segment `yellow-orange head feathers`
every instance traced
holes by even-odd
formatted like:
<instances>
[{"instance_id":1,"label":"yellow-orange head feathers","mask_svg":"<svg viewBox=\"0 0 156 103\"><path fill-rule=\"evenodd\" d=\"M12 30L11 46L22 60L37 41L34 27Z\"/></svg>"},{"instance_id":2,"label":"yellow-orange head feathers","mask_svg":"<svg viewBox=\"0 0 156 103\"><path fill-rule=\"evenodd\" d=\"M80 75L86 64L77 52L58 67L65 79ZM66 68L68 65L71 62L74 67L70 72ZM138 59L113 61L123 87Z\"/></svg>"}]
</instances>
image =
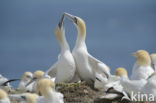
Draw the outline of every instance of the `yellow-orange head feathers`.
<instances>
[{"instance_id":1,"label":"yellow-orange head feathers","mask_svg":"<svg viewBox=\"0 0 156 103\"><path fill-rule=\"evenodd\" d=\"M43 96L48 97L48 92L52 89L50 88L54 88L55 87L55 83L50 79L46 78L42 79L40 79L37 84L37 90L39 94L40 92Z\"/></svg>"},{"instance_id":2,"label":"yellow-orange head feathers","mask_svg":"<svg viewBox=\"0 0 156 103\"><path fill-rule=\"evenodd\" d=\"M43 77L44 73L44 72L40 70L36 70L38 71L34 72L34 78L41 79Z\"/></svg>"},{"instance_id":3,"label":"yellow-orange head feathers","mask_svg":"<svg viewBox=\"0 0 156 103\"><path fill-rule=\"evenodd\" d=\"M25 72L22 77L23 80L28 80L32 79L33 74L30 72Z\"/></svg>"},{"instance_id":4,"label":"yellow-orange head feathers","mask_svg":"<svg viewBox=\"0 0 156 103\"><path fill-rule=\"evenodd\" d=\"M117 68L115 72L116 77L117 76L124 77L128 77L128 74L126 69L121 67L119 68Z\"/></svg>"},{"instance_id":5,"label":"yellow-orange head feathers","mask_svg":"<svg viewBox=\"0 0 156 103\"><path fill-rule=\"evenodd\" d=\"M138 64L141 65L145 66L150 65L151 65L151 60L150 56L148 52L144 50L138 50L134 55L136 56Z\"/></svg>"},{"instance_id":6,"label":"yellow-orange head feathers","mask_svg":"<svg viewBox=\"0 0 156 103\"><path fill-rule=\"evenodd\" d=\"M8 96L8 95L4 90L0 89L0 100L3 99L7 98Z\"/></svg>"}]
</instances>

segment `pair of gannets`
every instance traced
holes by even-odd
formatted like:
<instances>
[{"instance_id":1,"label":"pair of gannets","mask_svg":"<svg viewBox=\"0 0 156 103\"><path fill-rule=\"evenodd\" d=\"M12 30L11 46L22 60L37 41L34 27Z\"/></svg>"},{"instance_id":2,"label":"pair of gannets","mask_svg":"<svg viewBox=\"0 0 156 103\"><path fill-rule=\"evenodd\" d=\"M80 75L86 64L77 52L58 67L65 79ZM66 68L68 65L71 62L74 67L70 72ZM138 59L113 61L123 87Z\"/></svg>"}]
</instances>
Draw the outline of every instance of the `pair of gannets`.
<instances>
[{"instance_id":1,"label":"pair of gannets","mask_svg":"<svg viewBox=\"0 0 156 103\"><path fill-rule=\"evenodd\" d=\"M48 75L52 76L52 77L56 75L56 82L67 82L73 79L76 74L78 74L80 79L85 81L88 83L94 83L96 79L96 75L102 75L103 78L108 78L110 74L109 67L97 59L92 56L88 53L87 48L85 43L86 33L86 27L85 23L80 17L74 16L70 14L66 13L64 13L63 17L56 29L56 34L60 44L61 48L61 53L58 59L58 62L50 68L47 72ZM63 21L64 16L66 16L73 22L77 29L78 33L76 44L71 54L68 43L67 42L65 36L65 32L64 28ZM78 72L75 72L76 71Z\"/></svg>"},{"instance_id":2,"label":"pair of gannets","mask_svg":"<svg viewBox=\"0 0 156 103\"><path fill-rule=\"evenodd\" d=\"M137 62L135 63L133 68L132 71L131 79L133 80L146 79L155 71L156 63L156 54L151 54L151 57L148 52L144 50L138 50L137 52L132 55L136 56L137 60Z\"/></svg>"},{"instance_id":3,"label":"pair of gannets","mask_svg":"<svg viewBox=\"0 0 156 103\"><path fill-rule=\"evenodd\" d=\"M30 82L27 82L25 86L26 86L27 88L28 86L31 91L32 92L36 92L36 86L38 81L43 78L45 73L43 71L39 70L38 70L36 71L35 71L31 80L28 81Z\"/></svg>"}]
</instances>

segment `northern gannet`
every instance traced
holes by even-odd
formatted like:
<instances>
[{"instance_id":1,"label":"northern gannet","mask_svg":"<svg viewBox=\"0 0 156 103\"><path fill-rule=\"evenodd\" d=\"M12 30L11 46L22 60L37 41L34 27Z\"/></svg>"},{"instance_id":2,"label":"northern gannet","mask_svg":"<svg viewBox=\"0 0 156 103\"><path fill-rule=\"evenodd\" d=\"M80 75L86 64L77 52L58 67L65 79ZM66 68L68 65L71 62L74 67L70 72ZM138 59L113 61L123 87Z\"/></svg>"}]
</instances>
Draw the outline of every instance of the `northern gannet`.
<instances>
[{"instance_id":1,"label":"northern gannet","mask_svg":"<svg viewBox=\"0 0 156 103\"><path fill-rule=\"evenodd\" d=\"M154 101L156 101L156 72L155 72L150 76L149 77L147 80L147 82L141 90L142 93L150 95L151 93L154 97Z\"/></svg>"},{"instance_id":2,"label":"northern gannet","mask_svg":"<svg viewBox=\"0 0 156 103\"><path fill-rule=\"evenodd\" d=\"M63 94L59 93L60 92L55 91L55 83L50 80L52 79L45 78L44 79L40 79L37 84L37 89L38 93L42 95L43 96L41 96L37 99L37 103L64 103L63 98Z\"/></svg>"},{"instance_id":3,"label":"northern gannet","mask_svg":"<svg viewBox=\"0 0 156 103\"><path fill-rule=\"evenodd\" d=\"M8 83L19 80L21 79L11 79L9 80L5 77L1 75L0 76L0 89L2 89L6 91L7 92L9 92L12 88L10 84Z\"/></svg>"},{"instance_id":4,"label":"northern gannet","mask_svg":"<svg viewBox=\"0 0 156 103\"><path fill-rule=\"evenodd\" d=\"M33 77L30 82L29 81L26 85L27 88L28 86L32 87L31 91L32 89L32 92L36 92L36 85L38 81L38 80L42 79L45 73L43 72L44 71L38 70L34 72Z\"/></svg>"},{"instance_id":5,"label":"northern gannet","mask_svg":"<svg viewBox=\"0 0 156 103\"><path fill-rule=\"evenodd\" d=\"M10 101L8 97L8 95L4 90L0 89L0 103L10 103Z\"/></svg>"},{"instance_id":6,"label":"northern gannet","mask_svg":"<svg viewBox=\"0 0 156 103\"><path fill-rule=\"evenodd\" d=\"M25 91L33 91L31 89L33 88L30 86L26 86L28 82L29 83L33 77L33 74L30 72L25 72L22 77L22 79L20 83L19 82L18 90Z\"/></svg>"},{"instance_id":7,"label":"northern gannet","mask_svg":"<svg viewBox=\"0 0 156 103\"><path fill-rule=\"evenodd\" d=\"M37 94L33 93L23 93L21 94L10 94L9 97L11 100L12 101L22 103L38 103L36 101L39 96Z\"/></svg>"},{"instance_id":8,"label":"northern gannet","mask_svg":"<svg viewBox=\"0 0 156 103\"><path fill-rule=\"evenodd\" d=\"M76 70L76 67L74 59L71 53L70 48L66 39L65 35L64 20L64 15L63 15L59 23L56 27L56 28L55 32L59 42L61 48L61 52L59 56L58 61L45 73L48 75L52 77L55 77L56 75L55 82L55 83L62 82L67 82L65 83L71 82L72 82L72 81L74 78Z\"/></svg>"},{"instance_id":9,"label":"northern gannet","mask_svg":"<svg viewBox=\"0 0 156 103\"><path fill-rule=\"evenodd\" d=\"M99 98L104 99L112 100L117 98L121 98L121 100L125 99L130 100L129 96L130 95L126 93L123 88L120 82L120 79L123 78L128 78L127 72L125 68L119 67L121 68L117 68L115 72L115 75L110 76L108 80L105 84L103 82L103 87L105 90L105 94ZM110 79L111 78L113 79Z\"/></svg>"},{"instance_id":10,"label":"northern gannet","mask_svg":"<svg viewBox=\"0 0 156 103\"><path fill-rule=\"evenodd\" d=\"M154 70L151 65L151 58L148 52L144 50L138 50L137 52L133 54L137 59L137 62L135 63L133 68L132 71L131 79L133 80L146 79L154 72Z\"/></svg>"},{"instance_id":11,"label":"northern gannet","mask_svg":"<svg viewBox=\"0 0 156 103\"><path fill-rule=\"evenodd\" d=\"M81 80L83 80L90 84L90 83L92 84L94 83L96 79L96 75L100 74L101 75L105 78L107 77L108 78L110 74L108 66L88 53L85 41L86 35L86 27L85 23L80 17L74 16L70 14L66 13L64 13L74 24L76 27L78 32L77 41L76 39L76 44L72 52L74 58L76 63L76 67L77 69Z\"/></svg>"},{"instance_id":12,"label":"northern gannet","mask_svg":"<svg viewBox=\"0 0 156 103\"><path fill-rule=\"evenodd\" d=\"M156 71L156 54L151 54L152 66L155 71Z\"/></svg>"}]
</instances>

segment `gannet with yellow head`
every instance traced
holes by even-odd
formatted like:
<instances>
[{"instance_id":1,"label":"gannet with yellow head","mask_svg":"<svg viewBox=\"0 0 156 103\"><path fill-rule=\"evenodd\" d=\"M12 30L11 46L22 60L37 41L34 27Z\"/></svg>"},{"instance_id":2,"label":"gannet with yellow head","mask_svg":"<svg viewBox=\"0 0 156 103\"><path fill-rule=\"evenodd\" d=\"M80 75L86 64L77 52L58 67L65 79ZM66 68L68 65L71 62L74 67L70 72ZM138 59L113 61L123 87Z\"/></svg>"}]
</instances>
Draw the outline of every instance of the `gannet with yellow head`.
<instances>
[{"instance_id":1,"label":"gannet with yellow head","mask_svg":"<svg viewBox=\"0 0 156 103\"><path fill-rule=\"evenodd\" d=\"M61 82L65 82L67 83L72 81L75 75L76 69L76 67L74 59L70 50L70 48L66 39L65 35L64 20L64 15L63 15L59 23L56 27L56 31L55 32L61 48L61 52L59 56L58 61L45 73L48 75L52 77L55 77L56 75L55 81L56 83Z\"/></svg>"},{"instance_id":2,"label":"gannet with yellow head","mask_svg":"<svg viewBox=\"0 0 156 103\"><path fill-rule=\"evenodd\" d=\"M0 103L10 103L10 101L8 97L8 94L2 89L0 89Z\"/></svg>"},{"instance_id":3,"label":"gannet with yellow head","mask_svg":"<svg viewBox=\"0 0 156 103\"><path fill-rule=\"evenodd\" d=\"M42 71L40 70L38 70L34 72L33 77L26 85L27 88L28 86L32 87L31 92L36 92L36 85L38 81L39 80L43 78L45 73Z\"/></svg>"},{"instance_id":4,"label":"gannet with yellow head","mask_svg":"<svg viewBox=\"0 0 156 103\"><path fill-rule=\"evenodd\" d=\"M122 67L120 67L115 70L115 74L116 76L128 78L128 74L126 69Z\"/></svg>"},{"instance_id":5,"label":"gannet with yellow head","mask_svg":"<svg viewBox=\"0 0 156 103\"><path fill-rule=\"evenodd\" d=\"M131 99L131 95L133 91L134 95L135 93L138 94L136 93L141 93L141 89L147 82L147 80L145 79L135 80L131 80L128 78L128 74L126 69L121 67L119 68L117 68L115 72L115 75L119 77L120 77L120 82L119 82L122 87L122 91L123 91L129 95Z\"/></svg>"},{"instance_id":6,"label":"gannet with yellow head","mask_svg":"<svg viewBox=\"0 0 156 103\"><path fill-rule=\"evenodd\" d=\"M125 99L130 100L129 96L128 95L124 90L123 87L120 82L121 78L128 78L127 71L125 68L120 67L119 69L118 67L115 71L115 75L111 75L108 79L107 82L103 82L103 87L101 86L102 88L99 89L105 92L105 95L101 96L100 98L111 100L118 98L122 98L122 100ZM98 81L95 81L95 85L97 82ZM100 81L103 79L99 79ZM100 85L100 82L99 83Z\"/></svg>"},{"instance_id":7,"label":"gannet with yellow head","mask_svg":"<svg viewBox=\"0 0 156 103\"><path fill-rule=\"evenodd\" d=\"M21 94L10 94L9 97L11 100L16 102L23 103L38 103L36 102L38 97L39 97L37 94L33 93L23 93Z\"/></svg>"},{"instance_id":8,"label":"gannet with yellow head","mask_svg":"<svg viewBox=\"0 0 156 103\"><path fill-rule=\"evenodd\" d=\"M137 62L135 63L133 68L132 71L131 79L133 80L146 79L154 72L154 70L151 66L151 58L149 54L146 50L138 50L137 52L133 54L137 59Z\"/></svg>"},{"instance_id":9,"label":"gannet with yellow head","mask_svg":"<svg viewBox=\"0 0 156 103\"><path fill-rule=\"evenodd\" d=\"M33 74L30 72L25 72L22 77L22 79L20 83L19 84L18 89L24 91L28 91L26 90L31 91L32 87L28 86L27 88L26 86L27 82L28 84L33 77Z\"/></svg>"},{"instance_id":10,"label":"gannet with yellow head","mask_svg":"<svg viewBox=\"0 0 156 103\"><path fill-rule=\"evenodd\" d=\"M45 79L40 79L37 84L37 89L38 93L42 95L43 96L41 96L37 99L37 103L64 103L63 98L63 94L59 93L60 92L55 91L55 83L49 79L47 78L43 78Z\"/></svg>"},{"instance_id":11,"label":"gannet with yellow head","mask_svg":"<svg viewBox=\"0 0 156 103\"><path fill-rule=\"evenodd\" d=\"M96 75L101 74L102 74L104 78L108 78L110 74L109 69L109 67L105 64L88 53L85 41L86 35L86 26L84 20L82 18L75 16L72 15L67 13L64 13L74 24L76 27L78 32L77 41L76 39L76 44L72 52L73 55L76 63L76 67L78 71L79 75L81 79L82 80L83 80L89 83L90 84L94 83L96 79Z\"/></svg>"}]
</instances>

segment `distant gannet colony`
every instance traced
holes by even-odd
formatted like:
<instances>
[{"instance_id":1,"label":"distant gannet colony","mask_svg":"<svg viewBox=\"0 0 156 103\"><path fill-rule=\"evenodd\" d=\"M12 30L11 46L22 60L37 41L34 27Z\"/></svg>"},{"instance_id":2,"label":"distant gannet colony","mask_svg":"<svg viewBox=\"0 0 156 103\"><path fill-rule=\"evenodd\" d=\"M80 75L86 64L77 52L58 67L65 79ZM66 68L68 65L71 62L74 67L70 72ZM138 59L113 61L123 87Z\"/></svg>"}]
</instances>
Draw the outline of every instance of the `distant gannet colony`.
<instances>
[{"instance_id":1,"label":"distant gannet colony","mask_svg":"<svg viewBox=\"0 0 156 103\"><path fill-rule=\"evenodd\" d=\"M0 103L11 103L14 101L13 103L64 103L64 95L56 90L55 89L55 84L60 83L79 83L83 81L92 86L97 90L103 92L103 94L100 98L112 100L113 99L120 97L124 100L124 99L132 101L134 100L136 101L141 99L145 100L149 97L151 101L156 101L156 53L150 54L145 50L137 50L133 55L137 60L132 69L132 73L130 77L129 77L126 69L122 67L117 68L114 75L110 73L110 68L104 63L93 56L88 52L86 42L85 44L86 34L86 26L85 21L81 18L77 16L72 15L68 13L63 13L61 19L57 25L55 31L61 50L59 55L58 53L58 59L55 64L54 64L46 71L37 70L33 73L28 71L24 73L19 84L17 89L13 88L9 83L19 79L8 79L0 74ZM66 17L68 19L73 23L77 29L77 38L75 46L71 52L68 43L66 39L65 31L65 27L64 23ZM133 95L147 95L142 98L138 96L134 99ZM14 94L10 93L14 89Z\"/></svg>"}]
</instances>

